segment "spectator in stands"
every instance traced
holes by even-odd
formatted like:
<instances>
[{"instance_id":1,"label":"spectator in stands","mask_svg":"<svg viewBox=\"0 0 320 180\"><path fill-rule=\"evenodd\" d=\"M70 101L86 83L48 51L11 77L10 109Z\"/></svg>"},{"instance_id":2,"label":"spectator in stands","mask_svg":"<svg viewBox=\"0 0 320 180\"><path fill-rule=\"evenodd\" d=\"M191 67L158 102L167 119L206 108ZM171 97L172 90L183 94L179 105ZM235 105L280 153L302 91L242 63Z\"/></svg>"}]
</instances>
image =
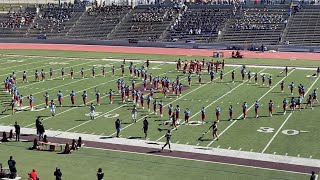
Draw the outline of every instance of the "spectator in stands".
<instances>
[{"instance_id":1,"label":"spectator in stands","mask_svg":"<svg viewBox=\"0 0 320 180\"><path fill-rule=\"evenodd\" d=\"M17 172L16 165L16 161L14 160L12 156L11 155L8 161L8 164L10 172L10 178L13 179L16 177Z\"/></svg>"},{"instance_id":2,"label":"spectator in stands","mask_svg":"<svg viewBox=\"0 0 320 180\"><path fill-rule=\"evenodd\" d=\"M54 173L55 179L57 180L61 180L62 178L62 173L59 167L56 167L56 169Z\"/></svg>"},{"instance_id":3,"label":"spectator in stands","mask_svg":"<svg viewBox=\"0 0 320 180\"><path fill-rule=\"evenodd\" d=\"M20 126L16 121L14 127L15 128L16 140L16 141L20 141Z\"/></svg>"},{"instance_id":4,"label":"spectator in stands","mask_svg":"<svg viewBox=\"0 0 320 180\"><path fill-rule=\"evenodd\" d=\"M32 170L29 174L28 172L29 177L28 180L38 180L38 175L36 171L36 169L32 169Z\"/></svg>"},{"instance_id":5,"label":"spectator in stands","mask_svg":"<svg viewBox=\"0 0 320 180\"><path fill-rule=\"evenodd\" d=\"M97 174L97 179L99 180L103 180L104 176L104 173L102 172L102 168L99 168Z\"/></svg>"}]
</instances>

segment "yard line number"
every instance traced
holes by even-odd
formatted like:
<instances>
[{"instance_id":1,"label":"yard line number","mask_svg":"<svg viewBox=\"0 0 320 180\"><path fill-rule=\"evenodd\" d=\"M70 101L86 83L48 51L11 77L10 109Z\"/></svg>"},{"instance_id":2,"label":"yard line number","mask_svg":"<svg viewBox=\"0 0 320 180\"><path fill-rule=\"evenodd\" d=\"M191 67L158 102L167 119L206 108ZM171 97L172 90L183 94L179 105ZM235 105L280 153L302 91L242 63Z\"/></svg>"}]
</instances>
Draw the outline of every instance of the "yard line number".
<instances>
[{"instance_id":1,"label":"yard line number","mask_svg":"<svg viewBox=\"0 0 320 180\"><path fill-rule=\"evenodd\" d=\"M114 118L119 117L119 114L113 113L105 113L105 114L102 112L95 112L95 116L101 116L99 115L104 114L104 117L107 118ZM85 116L90 116L90 113L86 113L88 114L85 114Z\"/></svg>"},{"instance_id":2,"label":"yard line number","mask_svg":"<svg viewBox=\"0 0 320 180\"><path fill-rule=\"evenodd\" d=\"M297 135L301 133L302 132L308 132L306 131L301 131L293 129L286 129L281 131L282 133L282 134L290 136L295 135ZM261 127L256 131L263 133L274 133L275 129L271 127Z\"/></svg>"}]
</instances>

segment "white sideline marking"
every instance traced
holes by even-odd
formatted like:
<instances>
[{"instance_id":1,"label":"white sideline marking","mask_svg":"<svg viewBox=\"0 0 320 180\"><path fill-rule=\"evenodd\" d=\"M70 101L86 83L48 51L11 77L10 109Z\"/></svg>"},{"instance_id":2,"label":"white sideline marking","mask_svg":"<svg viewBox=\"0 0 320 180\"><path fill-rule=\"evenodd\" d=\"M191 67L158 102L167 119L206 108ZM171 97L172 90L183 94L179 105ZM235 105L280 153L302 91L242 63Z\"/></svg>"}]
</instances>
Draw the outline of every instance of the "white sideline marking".
<instances>
[{"instance_id":1,"label":"white sideline marking","mask_svg":"<svg viewBox=\"0 0 320 180\"><path fill-rule=\"evenodd\" d=\"M1 54L2 56L29 57L49 58L54 59L62 59L60 58L69 59L81 59L83 58L76 57L72 57L54 56L46 56L32 55L28 55L10 54ZM268 68L279 69L283 69L286 67L284 66L277 66L259 65L246 65L246 67L259 68ZM101 58L103 59L95 58L86 58L86 60L97 60L112 61L116 61L123 62L123 59L114 58L110 57L112 58ZM288 66L288 69L308 70L316 71L316 68L310 67L304 67L292 66ZM162 63L169 64L176 64L176 62L174 61L166 61L156 60L152 60L152 63L157 63L164 64ZM145 62L146 60L145 58L144 60L138 59L126 59L126 61L131 62L129 61L136 62ZM242 65L238 64L227 64L224 66L231 67L242 67Z\"/></svg>"},{"instance_id":2,"label":"white sideline marking","mask_svg":"<svg viewBox=\"0 0 320 180\"><path fill-rule=\"evenodd\" d=\"M294 69L288 73L288 76L286 76L279 81L271 88L263 95L257 100L259 101L264 97L271 91L281 82L292 73L293 73L295 69ZM219 136L220 138L222 134L223 134L239 120L234 120L232 123L219 134ZM209 147L215 140L215 139L209 143L206 147ZM252 104L248 109L248 112L253 106L254 108L254 104ZM243 115L242 113L237 119L240 119Z\"/></svg>"},{"instance_id":3,"label":"white sideline marking","mask_svg":"<svg viewBox=\"0 0 320 180\"><path fill-rule=\"evenodd\" d=\"M240 167L250 168L257 169L273 171L289 173L300 174L305 175L309 175L309 173L305 173L299 172L282 170L267 168L253 166L241 165L237 164L227 163L218 162L201 160L195 159L191 159L178 157L162 155L146 153L135 152L118 150L108 149L99 148L89 147L84 146L84 148L91 149L107 151L119 152L126 153L137 154L141 155L154 156L159 157L176 159L192 161L202 162L215 164L230 165Z\"/></svg>"},{"instance_id":4,"label":"white sideline marking","mask_svg":"<svg viewBox=\"0 0 320 180\"><path fill-rule=\"evenodd\" d=\"M293 113L291 112L282 124L278 129L277 131L270 140L267 144L262 151L263 154L271 144L280 131L284 126L288 120L292 115ZM306 94L308 94L308 93L313 87L320 77L318 77L313 83L308 90L307 92L306 90Z\"/></svg>"}]
</instances>

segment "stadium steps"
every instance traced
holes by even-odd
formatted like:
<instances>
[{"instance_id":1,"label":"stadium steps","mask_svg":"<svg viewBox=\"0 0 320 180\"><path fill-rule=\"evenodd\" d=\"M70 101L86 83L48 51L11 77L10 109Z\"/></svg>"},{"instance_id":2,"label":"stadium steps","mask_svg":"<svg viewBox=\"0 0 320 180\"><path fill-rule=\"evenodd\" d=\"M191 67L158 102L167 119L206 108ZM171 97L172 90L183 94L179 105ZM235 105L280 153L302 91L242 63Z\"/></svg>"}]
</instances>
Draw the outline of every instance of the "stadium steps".
<instances>
[{"instance_id":1,"label":"stadium steps","mask_svg":"<svg viewBox=\"0 0 320 180\"><path fill-rule=\"evenodd\" d=\"M128 19L129 14L131 14L132 10L131 8L127 14L126 12L126 14L121 20L112 30L107 36L107 39L111 39L114 32L120 28L122 23L124 22L127 17Z\"/></svg>"}]
</instances>

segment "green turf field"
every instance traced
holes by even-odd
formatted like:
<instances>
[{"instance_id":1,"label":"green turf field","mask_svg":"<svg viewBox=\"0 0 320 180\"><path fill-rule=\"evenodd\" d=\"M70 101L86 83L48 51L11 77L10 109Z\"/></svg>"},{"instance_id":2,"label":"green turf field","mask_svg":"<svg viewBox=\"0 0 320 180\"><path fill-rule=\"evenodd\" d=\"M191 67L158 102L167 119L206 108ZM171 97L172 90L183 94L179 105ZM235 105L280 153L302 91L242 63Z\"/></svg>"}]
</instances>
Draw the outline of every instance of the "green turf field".
<instances>
[{"instance_id":1,"label":"green turf field","mask_svg":"<svg viewBox=\"0 0 320 180\"><path fill-rule=\"evenodd\" d=\"M267 67L249 67L248 71L273 76L273 87L261 86L261 79L259 75L258 84L240 79L240 67L227 66L224 71L225 76L223 83L217 78L214 83L209 83L209 76L205 71L202 76L203 84L197 83L197 77L193 76L192 85L178 97L172 94L164 98L163 93L156 93L155 97L164 101L164 116L155 115L150 111L138 107L138 122L131 125L131 116L132 102L121 103L119 94L115 94L113 104L109 104L109 100L105 95L110 89L117 90L116 81L121 78L130 85L133 77L129 76L128 67L123 78L119 69L122 61L115 61L110 58L124 59L137 59L142 61L133 63L140 67L147 59L175 61L179 58L189 60L202 57L194 57L150 55L80 52L52 51L0 50L0 78L4 79L14 71L18 77L17 85L20 93L26 97L32 93L35 98L36 111L20 111L13 115L8 111L0 115L0 126L12 126L16 120L23 127L34 128L36 116L42 116L44 125L47 130L55 130L107 136L115 136L114 120L118 116L123 122L121 135L124 139L134 137L143 139L142 124L143 117L149 117L149 127L148 140L164 142L163 133L157 129L172 129L162 123L168 120L167 110L170 103L181 108L181 119L184 111L188 107L191 111L191 121L197 122L201 120L200 111L202 107L206 108L207 123L200 125L179 125L178 130L173 131L172 142L176 143L236 150L258 152L290 156L320 159L320 149L318 128L320 124L320 106L316 103L313 110L308 109L293 112L289 111L284 116L282 112L282 98L291 98L287 84L293 81L296 87L302 82L309 94L320 85L319 78L309 77L320 64L316 61L303 61L259 59L226 59L226 64L271 65ZM24 157L25 144L7 144L4 149L8 152L15 152L24 160L24 172L31 168L32 157L39 160L43 157L50 159L50 164L43 162L36 166L39 169L43 168L43 176L51 177L50 169L57 165L66 167L68 158L77 165L88 161L93 168L87 169L91 173L83 175L83 180L92 175L101 164L95 162L106 162L103 168L110 172L110 179L117 177L124 179L137 179L143 173L146 179L162 179L168 168L174 171L167 177L177 177L183 174L186 179L194 179L199 176L203 179L211 179L211 174L220 175L222 180L228 174L234 179L275 179L274 176L289 179L300 179L297 174L277 174L273 172L248 169L239 169L233 166L217 167L198 162L191 162L190 168L199 168L193 172L184 173L183 161L154 157L150 158L139 155L121 155L124 159L116 159L119 155L108 151L104 152L86 149L80 151L67 158L56 158L56 154L28 152ZM155 76L166 76L173 81L178 75L183 84L187 85L187 76L175 70L176 64L151 62L150 72ZM102 95L102 106L96 106L97 118L93 121L86 115L89 111L87 107L82 106L81 94L84 90L88 91L88 102L95 102L95 91L99 90ZM60 89L64 95L63 107L57 109L56 116L52 117L49 110L44 108L44 93L48 92L50 96L57 103L57 94ZM220 141L213 141L211 133L207 133L199 140L203 133L206 132L215 119L215 109L218 105L222 110L219 125ZM45 69L48 78L49 67L55 71L53 80L35 82L33 73L37 70ZM279 73L283 70L272 66L282 66L285 65L304 67L315 67L311 70L294 69L290 71L287 77ZM245 121L241 119L241 104L246 101L249 107L248 117ZM0 97L1 103L6 106L10 101L10 95L2 90ZM253 104L258 99L261 105L258 119L254 118ZM235 120L228 122L228 107L232 104L235 109ZM76 91L76 107L71 107L69 94L72 90ZM268 101L273 100L275 108L273 117L268 116ZM129 158L142 159L153 166L135 166L134 159ZM29 83L22 83L21 74L25 69L28 73ZM91 78L91 69L94 65L97 70L97 78ZM285 81L285 93L280 92L279 82ZM101 69L105 65L107 69L107 77L101 77ZM236 81L231 83L231 70L236 70ZM112 64L117 68L115 77L110 75ZM63 66L66 71L66 78L62 80L60 71ZM75 79L71 79L69 74L71 66L75 72ZM72 170L66 176L73 177L74 172L80 173L84 170ZM81 78L79 74L81 68L85 69L85 79ZM1 153L0 158L6 160L8 153ZM143 80L136 78L137 86L141 85ZM28 106L28 101L25 97L23 105ZM129 173L122 173L122 169L129 169ZM294 90L294 97L298 96L297 89ZM19 56L7 56L14 53ZM144 174L144 168L149 172ZM206 60L212 59L205 56ZM164 163L155 164L159 161Z\"/></svg>"},{"instance_id":2,"label":"green turf field","mask_svg":"<svg viewBox=\"0 0 320 180\"><path fill-rule=\"evenodd\" d=\"M308 175L260 169L211 163L152 156L137 154L118 152L89 149L84 148L69 155L64 155L47 152L32 151L26 150L30 145L30 143L17 143L13 142L0 145L1 149L0 158L2 163L6 162L10 155L14 155L14 158L17 162L17 168L19 176L23 179L27 179L27 173L36 168L38 172L40 179L53 179L53 173L56 166L60 167L63 174L62 179L75 179L80 180L95 179L96 173L98 168L102 168L105 174L105 180L117 179L138 180L157 180L168 179L172 180L177 179L184 179L189 180L198 179L207 180L211 179L228 180L254 180L258 179L269 180L295 180L308 179Z\"/></svg>"}]
</instances>

